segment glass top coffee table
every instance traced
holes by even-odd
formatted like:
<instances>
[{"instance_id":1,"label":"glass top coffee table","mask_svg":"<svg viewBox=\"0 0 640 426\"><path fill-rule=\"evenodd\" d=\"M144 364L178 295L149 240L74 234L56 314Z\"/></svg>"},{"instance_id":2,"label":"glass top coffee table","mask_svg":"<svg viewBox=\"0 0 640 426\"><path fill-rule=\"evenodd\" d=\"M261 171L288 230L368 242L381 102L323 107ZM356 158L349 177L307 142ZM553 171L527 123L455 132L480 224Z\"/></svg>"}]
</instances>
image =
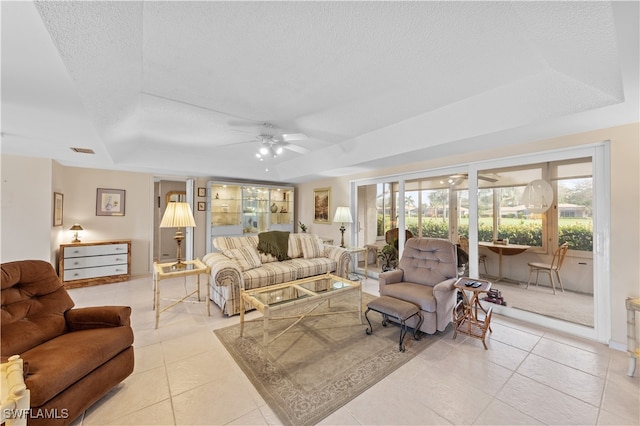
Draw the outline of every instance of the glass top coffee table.
<instances>
[{"instance_id":1,"label":"glass top coffee table","mask_svg":"<svg viewBox=\"0 0 640 426\"><path fill-rule=\"evenodd\" d=\"M269 344L288 331L307 316L328 315L347 313L357 313L359 321L362 325L362 294L360 282L351 281L328 273L326 274L260 288L240 291L242 299L263 314L262 318L257 319L263 321L263 346L266 352ZM331 298L339 298L357 292L357 306L352 310L333 311L318 313L313 312L326 301L330 307ZM296 318L292 324L270 340L269 334L270 328L269 324L271 320L288 319ZM240 314L240 337L244 333L245 314L244 303L243 302ZM291 313L293 307L301 307L296 311Z\"/></svg>"}]
</instances>

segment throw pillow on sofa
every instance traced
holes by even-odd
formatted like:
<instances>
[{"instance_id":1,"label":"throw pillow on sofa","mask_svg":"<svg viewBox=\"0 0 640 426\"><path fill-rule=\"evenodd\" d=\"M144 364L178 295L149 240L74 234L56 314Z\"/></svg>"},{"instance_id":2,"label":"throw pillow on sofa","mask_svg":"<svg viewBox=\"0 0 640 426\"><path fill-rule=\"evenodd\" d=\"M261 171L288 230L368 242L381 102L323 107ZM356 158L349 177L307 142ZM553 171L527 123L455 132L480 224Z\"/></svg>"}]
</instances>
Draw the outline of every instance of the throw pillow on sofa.
<instances>
[{"instance_id":1,"label":"throw pillow on sofa","mask_svg":"<svg viewBox=\"0 0 640 426\"><path fill-rule=\"evenodd\" d=\"M316 258L324 256L324 245L320 239L315 235L307 235L300 239L300 241L302 248L303 256L305 259L309 259Z\"/></svg>"},{"instance_id":2,"label":"throw pillow on sofa","mask_svg":"<svg viewBox=\"0 0 640 426\"><path fill-rule=\"evenodd\" d=\"M243 247L225 250L223 252L224 255L237 263L242 271L247 271L261 266L262 265L260 257L257 252L255 248L246 246Z\"/></svg>"}]
</instances>

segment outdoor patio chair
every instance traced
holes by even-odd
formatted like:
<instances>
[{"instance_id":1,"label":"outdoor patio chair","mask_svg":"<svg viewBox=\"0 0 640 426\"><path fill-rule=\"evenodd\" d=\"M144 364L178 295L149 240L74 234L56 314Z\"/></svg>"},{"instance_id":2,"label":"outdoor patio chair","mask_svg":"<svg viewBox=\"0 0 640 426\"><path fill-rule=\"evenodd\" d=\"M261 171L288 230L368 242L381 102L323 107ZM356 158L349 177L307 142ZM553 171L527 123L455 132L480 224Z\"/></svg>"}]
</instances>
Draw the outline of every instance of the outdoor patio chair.
<instances>
[{"instance_id":1,"label":"outdoor patio chair","mask_svg":"<svg viewBox=\"0 0 640 426\"><path fill-rule=\"evenodd\" d=\"M468 256L469 253L469 241L467 237L460 235L459 237L459 241L460 247ZM478 265L482 264L484 268L485 274L485 275L489 275L488 274L486 263L487 255L485 254L480 254L479 252L478 259Z\"/></svg>"},{"instance_id":2,"label":"outdoor patio chair","mask_svg":"<svg viewBox=\"0 0 640 426\"><path fill-rule=\"evenodd\" d=\"M528 263L530 271L528 282L526 288L528 288L531 281L531 277L534 271L536 272L536 286L538 286L539 273L543 272L549 275L554 295L556 293L555 289L554 272L557 277L561 289L564 293L564 290L560 274L560 270L563 264L565 256L568 250L568 243L565 242L555 250L553 256L551 264L532 262Z\"/></svg>"}]
</instances>

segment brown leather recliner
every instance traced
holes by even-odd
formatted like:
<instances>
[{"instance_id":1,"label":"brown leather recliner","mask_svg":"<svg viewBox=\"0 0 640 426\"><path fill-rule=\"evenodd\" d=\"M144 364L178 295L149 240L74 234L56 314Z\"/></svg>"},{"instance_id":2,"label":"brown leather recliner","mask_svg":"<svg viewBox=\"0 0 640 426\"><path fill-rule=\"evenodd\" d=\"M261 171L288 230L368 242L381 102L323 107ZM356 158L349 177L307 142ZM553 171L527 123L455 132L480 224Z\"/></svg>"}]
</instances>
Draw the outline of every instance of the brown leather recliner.
<instances>
[{"instance_id":1,"label":"brown leather recliner","mask_svg":"<svg viewBox=\"0 0 640 426\"><path fill-rule=\"evenodd\" d=\"M130 324L131 307L122 306L110 306L73 309L74 303L62 285L52 265L47 262L38 260L26 260L1 264L1 354L3 361L13 355L20 355L24 362L25 384L30 391L31 407L28 425L65 425L70 423L114 386L131 374L134 366L133 333Z\"/></svg>"},{"instance_id":2,"label":"brown leather recliner","mask_svg":"<svg viewBox=\"0 0 640 426\"><path fill-rule=\"evenodd\" d=\"M452 313L456 300L456 290L454 286L457 279L457 246L447 240L431 238L412 238L407 241L397 269L379 274L379 288L381 296L389 296L413 303L419 307L424 318L420 330L431 335L437 331L444 331L452 319ZM413 327L417 326L417 318L412 318L407 321L408 326Z\"/></svg>"}]
</instances>

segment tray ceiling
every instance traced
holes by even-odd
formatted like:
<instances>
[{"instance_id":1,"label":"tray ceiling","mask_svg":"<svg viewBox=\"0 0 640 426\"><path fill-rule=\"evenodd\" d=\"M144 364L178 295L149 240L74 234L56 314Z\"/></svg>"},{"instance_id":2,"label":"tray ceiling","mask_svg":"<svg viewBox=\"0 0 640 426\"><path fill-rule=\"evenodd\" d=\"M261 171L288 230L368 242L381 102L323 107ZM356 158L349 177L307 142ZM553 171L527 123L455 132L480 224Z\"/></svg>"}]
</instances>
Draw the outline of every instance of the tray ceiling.
<instances>
[{"instance_id":1,"label":"tray ceiling","mask_svg":"<svg viewBox=\"0 0 640 426\"><path fill-rule=\"evenodd\" d=\"M2 152L53 158L63 164L195 176L214 176L297 182L419 160L474 149L526 142L546 137L638 121L638 3L578 2L42 2L2 2ZM283 133L304 133L309 139L295 143L309 150L291 151L264 163L255 160L256 138L266 121ZM96 155L75 154L69 147L92 148Z\"/></svg>"}]
</instances>

